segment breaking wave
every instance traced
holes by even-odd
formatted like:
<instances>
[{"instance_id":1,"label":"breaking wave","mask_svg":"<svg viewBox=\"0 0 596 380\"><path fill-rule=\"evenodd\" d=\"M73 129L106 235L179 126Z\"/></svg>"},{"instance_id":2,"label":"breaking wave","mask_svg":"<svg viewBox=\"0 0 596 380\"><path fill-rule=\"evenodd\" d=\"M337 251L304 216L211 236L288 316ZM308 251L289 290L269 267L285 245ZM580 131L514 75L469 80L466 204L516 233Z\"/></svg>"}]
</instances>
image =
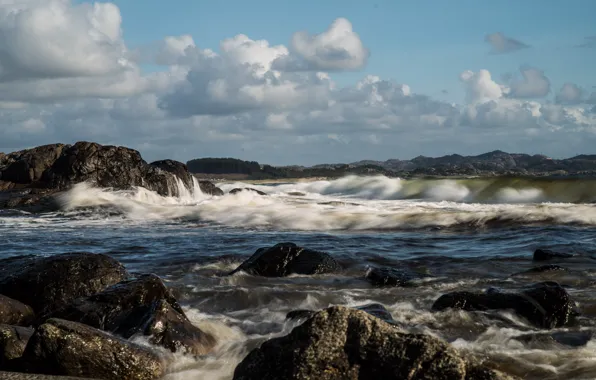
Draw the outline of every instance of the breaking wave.
<instances>
[{"instance_id":1,"label":"breaking wave","mask_svg":"<svg viewBox=\"0 0 596 380\"><path fill-rule=\"evenodd\" d=\"M348 177L332 181L301 182L261 185L233 183L219 185L227 193L223 196L209 196L202 193L196 183L192 191L180 191L181 197L164 197L140 187L125 192L94 188L82 182L61 197L64 213L91 208L105 209L138 221L151 221L184 220L233 227L312 231L321 230L391 230L429 228L469 227L473 228L512 225L558 224L596 226L596 205L578 202L596 196L591 182L520 180L505 181L488 179L468 180L405 180L382 177ZM251 191L227 194L230 188L251 187L269 194L264 196ZM565 197L577 202L564 202Z\"/></svg>"}]
</instances>

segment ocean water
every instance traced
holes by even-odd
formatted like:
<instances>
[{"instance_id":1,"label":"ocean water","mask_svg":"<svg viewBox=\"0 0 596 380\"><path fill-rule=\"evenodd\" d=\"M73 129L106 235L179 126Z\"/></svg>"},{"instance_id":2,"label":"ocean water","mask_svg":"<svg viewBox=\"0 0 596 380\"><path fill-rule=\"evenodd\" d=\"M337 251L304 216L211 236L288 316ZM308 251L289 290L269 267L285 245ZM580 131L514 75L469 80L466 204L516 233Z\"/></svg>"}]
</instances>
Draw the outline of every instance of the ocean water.
<instances>
[{"instance_id":1,"label":"ocean water","mask_svg":"<svg viewBox=\"0 0 596 380\"><path fill-rule=\"evenodd\" d=\"M215 335L220 343L213 353L197 360L178 356L166 379L231 379L236 365L249 351L266 339L286 334L298 323L285 321L286 312L300 308L318 309L333 305L356 306L372 302L384 304L398 322L410 331L427 333L445 339L468 355L474 355L489 365L525 379L596 379L596 342L591 337L596 324L596 180L535 179L402 180L383 177L348 177L330 181L254 184L230 183L218 184L226 193L233 188L251 187L268 193L265 197L249 191L217 197L202 194L198 188L184 190L181 197L163 197L142 188L126 191L113 191L80 184L61 197L62 211L35 215L10 210L0 211L0 257L27 254L50 255L58 253L82 251L110 254L133 272L158 274L172 287L192 322ZM511 312L472 313L460 311L430 312L431 305L442 293L458 290L484 290L490 286L513 292L534 282L555 280L567 288L582 315L570 326L550 331L538 330ZM346 269L340 274L315 276L293 276L277 279L255 277L240 273L227 277L221 275L232 270L258 248L288 241L332 254ZM370 266L407 268L424 275L415 288L373 288L363 278ZM519 274L540 264L531 262L534 249L542 247L576 254L573 258L553 262L568 269L536 274ZM520 335L543 332L570 332L585 338L579 347L551 340L531 341L514 339Z\"/></svg>"}]
</instances>

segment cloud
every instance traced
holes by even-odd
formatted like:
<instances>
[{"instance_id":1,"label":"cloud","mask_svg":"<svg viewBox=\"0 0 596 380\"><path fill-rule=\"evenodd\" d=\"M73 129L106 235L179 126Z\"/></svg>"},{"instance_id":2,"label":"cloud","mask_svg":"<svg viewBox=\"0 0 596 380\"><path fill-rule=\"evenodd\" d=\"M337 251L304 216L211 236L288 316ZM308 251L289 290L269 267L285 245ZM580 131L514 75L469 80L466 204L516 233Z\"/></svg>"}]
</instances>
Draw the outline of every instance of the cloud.
<instances>
[{"instance_id":1,"label":"cloud","mask_svg":"<svg viewBox=\"0 0 596 380\"><path fill-rule=\"evenodd\" d=\"M530 67L520 69L523 79L519 80L513 80L510 85L511 91L507 96L519 98L534 98L543 97L549 94L550 90L550 81L541 70Z\"/></svg>"},{"instance_id":2,"label":"cloud","mask_svg":"<svg viewBox=\"0 0 596 380\"><path fill-rule=\"evenodd\" d=\"M555 99L556 103L561 104L578 104L583 102L583 91L580 87L575 84L571 83L565 83L562 87L557 94Z\"/></svg>"},{"instance_id":3,"label":"cloud","mask_svg":"<svg viewBox=\"0 0 596 380\"><path fill-rule=\"evenodd\" d=\"M304 31L295 33L292 38L291 45L293 55L284 55L274 62L274 68L283 71L328 71L355 70L363 68L366 64L370 53L364 46L358 34L353 31L352 25L346 18L337 18L324 33L310 35Z\"/></svg>"},{"instance_id":4,"label":"cloud","mask_svg":"<svg viewBox=\"0 0 596 380\"><path fill-rule=\"evenodd\" d=\"M465 71L460 74L460 80L464 83L466 91L466 98L468 102L473 104L485 102L501 98L508 90L507 88L493 81L491 74L488 70L483 70L475 72L469 70Z\"/></svg>"},{"instance_id":5,"label":"cloud","mask_svg":"<svg viewBox=\"0 0 596 380\"><path fill-rule=\"evenodd\" d=\"M491 45L493 54L501 54L508 53L523 49L529 48L530 46L520 41L506 36L499 32L485 35L485 41Z\"/></svg>"}]
</instances>

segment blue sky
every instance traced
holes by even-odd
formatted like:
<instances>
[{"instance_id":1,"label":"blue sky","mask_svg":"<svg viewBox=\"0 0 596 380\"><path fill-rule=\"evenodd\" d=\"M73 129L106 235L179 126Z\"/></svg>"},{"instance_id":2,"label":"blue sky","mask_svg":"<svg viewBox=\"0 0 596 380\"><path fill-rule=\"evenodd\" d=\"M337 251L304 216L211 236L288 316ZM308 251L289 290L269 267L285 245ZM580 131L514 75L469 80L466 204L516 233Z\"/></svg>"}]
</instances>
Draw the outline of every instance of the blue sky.
<instances>
[{"instance_id":1,"label":"blue sky","mask_svg":"<svg viewBox=\"0 0 596 380\"><path fill-rule=\"evenodd\" d=\"M198 157L233 157L275 164L309 164L452 154L478 154L495 149L560 157L593 152L596 145L596 1L592 0L408 1L280 1L116 0L98 3L78 0L31 0L0 3L0 151L7 152L55 142L70 143L83 140L136 147L147 160L171 158L183 161Z\"/></svg>"},{"instance_id":2,"label":"blue sky","mask_svg":"<svg viewBox=\"0 0 596 380\"><path fill-rule=\"evenodd\" d=\"M287 44L294 32L304 30L315 33L325 30L331 21L341 16L349 19L371 53L367 66L358 72L337 74L332 77L340 83L351 83L362 77L363 72L409 84L413 91L447 99L451 101L462 101L463 92L457 75L463 70L487 69L496 75L514 72L522 65L536 66L544 70L556 88L566 82L582 83L591 86L596 85L596 49L579 49L575 47L587 36L596 35L596 0L573 0L564 2L559 0L489 1L456 0L452 1L426 0L415 1L381 0L372 2L351 0L301 1L284 1L264 0L242 1L145 0L141 3L137 0L115 0L123 15L124 38L132 46L140 46L160 39L165 35L192 34L198 47L216 49L222 39L242 33L253 39L265 39L274 45ZM530 49L521 50L511 54L491 55L483 36L494 32L500 32L531 45ZM441 90L447 90L449 95L444 95Z\"/></svg>"}]
</instances>

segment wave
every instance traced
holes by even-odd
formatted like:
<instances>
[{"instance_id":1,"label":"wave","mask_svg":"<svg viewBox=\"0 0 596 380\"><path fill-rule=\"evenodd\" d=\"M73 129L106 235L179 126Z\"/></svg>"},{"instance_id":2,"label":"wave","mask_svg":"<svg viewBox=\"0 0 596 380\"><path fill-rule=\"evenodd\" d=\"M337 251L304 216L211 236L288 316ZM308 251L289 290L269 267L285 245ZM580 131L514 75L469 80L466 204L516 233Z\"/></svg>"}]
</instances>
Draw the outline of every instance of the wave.
<instances>
[{"instance_id":1,"label":"wave","mask_svg":"<svg viewBox=\"0 0 596 380\"><path fill-rule=\"evenodd\" d=\"M596 205L581 203L535 203L538 189L506 187L493 189L494 199L500 199L500 203L468 203L454 200L469 197L475 184L465 187L465 181L405 181L380 177L347 177L339 180L273 185L249 185L270 194L263 196L247 191L217 197L203 194L199 189L179 197L163 197L151 191L139 187L129 191L115 191L93 188L86 184L79 184L61 197L64 212L75 213L82 208L109 209L108 217L115 212L132 220L154 222L174 220L207 223L230 227L309 231L366 230L392 230L425 228L478 227L513 225L555 224L596 226ZM417 188L416 195L425 194L427 199L398 199L396 194L406 195L413 188ZM227 192L230 188L247 185L235 183L220 186ZM106 218L106 214L97 213L100 218ZM494 183L489 180L479 180Z\"/></svg>"}]
</instances>

